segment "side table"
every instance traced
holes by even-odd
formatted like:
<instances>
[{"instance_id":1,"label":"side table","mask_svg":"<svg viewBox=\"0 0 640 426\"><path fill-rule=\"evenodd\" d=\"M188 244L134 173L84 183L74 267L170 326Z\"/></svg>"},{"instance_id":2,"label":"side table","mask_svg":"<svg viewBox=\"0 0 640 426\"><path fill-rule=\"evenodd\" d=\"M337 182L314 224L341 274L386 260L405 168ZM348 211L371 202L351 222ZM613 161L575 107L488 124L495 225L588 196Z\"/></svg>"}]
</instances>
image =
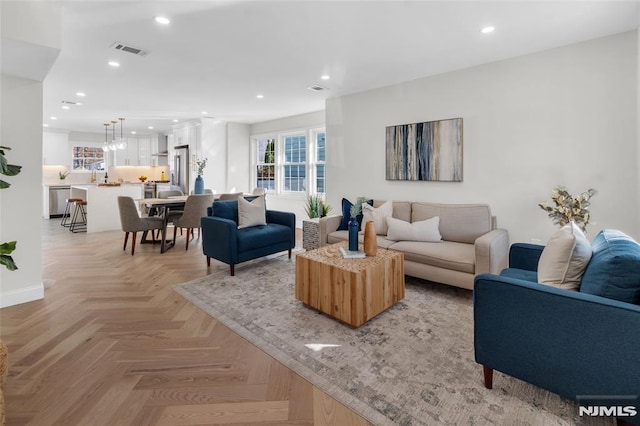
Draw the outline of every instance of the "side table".
<instances>
[{"instance_id":1,"label":"side table","mask_svg":"<svg viewBox=\"0 0 640 426\"><path fill-rule=\"evenodd\" d=\"M306 250L311 250L316 249L320 247L320 231L319 218L314 218L312 219L304 219L302 223L303 235L303 248Z\"/></svg>"}]
</instances>

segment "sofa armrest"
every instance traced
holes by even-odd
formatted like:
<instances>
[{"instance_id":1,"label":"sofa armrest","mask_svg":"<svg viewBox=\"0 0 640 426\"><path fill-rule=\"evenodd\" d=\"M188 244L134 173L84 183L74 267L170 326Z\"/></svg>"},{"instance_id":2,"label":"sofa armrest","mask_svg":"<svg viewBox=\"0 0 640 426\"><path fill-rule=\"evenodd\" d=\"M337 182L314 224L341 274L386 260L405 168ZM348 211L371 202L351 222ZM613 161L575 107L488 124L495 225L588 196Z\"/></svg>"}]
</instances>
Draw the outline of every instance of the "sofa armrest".
<instances>
[{"instance_id":1,"label":"sofa armrest","mask_svg":"<svg viewBox=\"0 0 640 426\"><path fill-rule=\"evenodd\" d=\"M266 210L266 219L267 223L271 223L278 224L286 226L290 229L291 244L291 248L295 247L295 229L296 221L295 214L290 212L279 211L271 210Z\"/></svg>"},{"instance_id":2,"label":"sofa armrest","mask_svg":"<svg viewBox=\"0 0 640 426\"><path fill-rule=\"evenodd\" d=\"M494 229L476 239L475 242L475 270L476 274L487 273L499 274L501 270L507 266L508 246L508 232L504 229Z\"/></svg>"},{"instance_id":3,"label":"sofa armrest","mask_svg":"<svg viewBox=\"0 0 640 426\"><path fill-rule=\"evenodd\" d=\"M475 277L474 294L474 336L475 358L478 363L574 400L581 395L640 395L640 371L637 367L637 355L640 351L640 339L636 339L640 324L640 306L588 294L560 289L531 282L488 274Z\"/></svg>"},{"instance_id":4,"label":"sofa armrest","mask_svg":"<svg viewBox=\"0 0 640 426\"><path fill-rule=\"evenodd\" d=\"M531 271L537 271L538 263L544 247L543 245L532 244L528 243L515 243L511 245L509 253L509 268L521 269Z\"/></svg>"},{"instance_id":5,"label":"sofa armrest","mask_svg":"<svg viewBox=\"0 0 640 426\"><path fill-rule=\"evenodd\" d=\"M229 264L234 264L238 263L237 232L237 225L234 221L220 217L210 216L205 216L201 218L202 236L203 252L206 256L214 258Z\"/></svg>"},{"instance_id":6,"label":"sofa armrest","mask_svg":"<svg viewBox=\"0 0 640 426\"><path fill-rule=\"evenodd\" d=\"M339 226L342 219L342 215L334 215L330 216L326 216L319 219L319 242L321 247L327 245L328 235L330 233L336 231Z\"/></svg>"}]
</instances>

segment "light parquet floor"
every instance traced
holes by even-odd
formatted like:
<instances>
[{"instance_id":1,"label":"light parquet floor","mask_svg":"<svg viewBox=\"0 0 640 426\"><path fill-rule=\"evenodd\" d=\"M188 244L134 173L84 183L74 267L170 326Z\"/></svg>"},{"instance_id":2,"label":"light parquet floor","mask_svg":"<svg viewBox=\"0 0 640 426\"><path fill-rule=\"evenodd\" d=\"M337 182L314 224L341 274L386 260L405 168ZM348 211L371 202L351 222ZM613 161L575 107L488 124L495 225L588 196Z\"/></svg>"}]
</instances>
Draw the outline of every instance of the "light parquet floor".
<instances>
[{"instance_id":1,"label":"light parquet floor","mask_svg":"<svg viewBox=\"0 0 640 426\"><path fill-rule=\"evenodd\" d=\"M188 251L184 251L184 237L179 237L176 247L161 255L157 245L138 245L135 256L122 250L123 232L73 234L59 225L60 220L44 220L43 225L43 280L45 284L45 299L0 310L0 334L9 348L9 377L4 387L8 425L342 425L365 425L369 423L184 299L171 289L171 285L193 279L217 270L228 270L227 265L213 262L208 272L198 238L191 243Z\"/></svg>"}]
</instances>

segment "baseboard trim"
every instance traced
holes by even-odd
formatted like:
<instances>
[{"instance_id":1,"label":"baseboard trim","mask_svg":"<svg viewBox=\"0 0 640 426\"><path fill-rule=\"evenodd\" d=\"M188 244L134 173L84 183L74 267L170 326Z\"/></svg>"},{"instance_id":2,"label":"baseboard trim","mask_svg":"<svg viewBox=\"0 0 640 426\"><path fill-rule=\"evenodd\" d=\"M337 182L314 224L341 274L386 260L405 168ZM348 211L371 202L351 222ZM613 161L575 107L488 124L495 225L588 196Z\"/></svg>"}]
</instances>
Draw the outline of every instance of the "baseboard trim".
<instances>
[{"instance_id":1,"label":"baseboard trim","mask_svg":"<svg viewBox=\"0 0 640 426\"><path fill-rule=\"evenodd\" d=\"M8 307L37 300L44 298L44 285L40 282L39 284L5 292L0 292L0 308Z\"/></svg>"}]
</instances>

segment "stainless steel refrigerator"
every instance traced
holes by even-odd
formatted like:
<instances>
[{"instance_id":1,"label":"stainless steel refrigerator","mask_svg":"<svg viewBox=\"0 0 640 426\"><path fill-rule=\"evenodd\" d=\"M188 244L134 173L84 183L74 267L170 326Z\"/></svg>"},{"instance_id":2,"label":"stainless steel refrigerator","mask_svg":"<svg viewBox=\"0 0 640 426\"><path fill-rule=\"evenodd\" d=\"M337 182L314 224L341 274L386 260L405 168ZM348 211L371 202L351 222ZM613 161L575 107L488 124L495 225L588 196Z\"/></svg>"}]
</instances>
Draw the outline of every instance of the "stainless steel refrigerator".
<instances>
[{"instance_id":1,"label":"stainless steel refrigerator","mask_svg":"<svg viewBox=\"0 0 640 426\"><path fill-rule=\"evenodd\" d=\"M172 189L178 189L182 190L184 194L188 195L190 193L189 182L189 145L184 145L182 146L176 146L171 172L171 181Z\"/></svg>"}]
</instances>

